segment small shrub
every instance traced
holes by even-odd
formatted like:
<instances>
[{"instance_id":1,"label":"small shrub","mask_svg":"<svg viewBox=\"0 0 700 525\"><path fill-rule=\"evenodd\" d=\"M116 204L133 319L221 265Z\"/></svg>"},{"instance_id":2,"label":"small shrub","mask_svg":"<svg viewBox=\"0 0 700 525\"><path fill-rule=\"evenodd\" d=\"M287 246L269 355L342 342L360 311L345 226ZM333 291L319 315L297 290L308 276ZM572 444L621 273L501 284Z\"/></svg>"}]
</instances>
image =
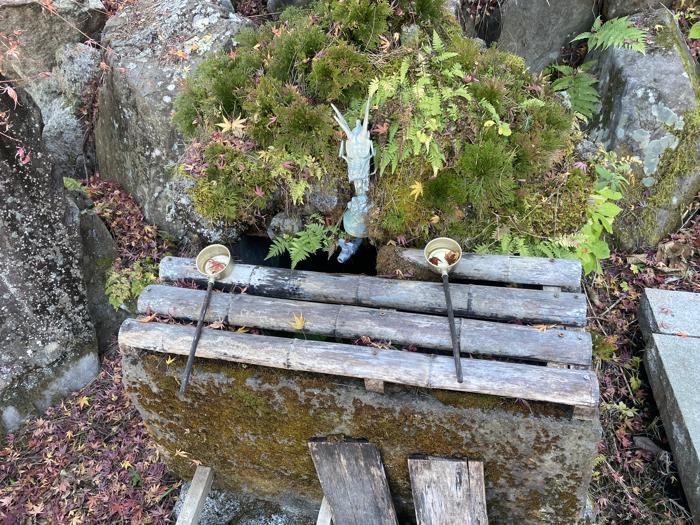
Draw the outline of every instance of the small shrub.
<instances>
[{"instance_id":1,"label":"small shrub","mask_svg":"<svg viewBox=\"0 0 700 525\"><path fill-rule=\"evenodd\" d=\"M347 106L355 99L359 99L365 96L367 79L372 74L369 59L366 54L359 53L354 47L344 42L339 42L325 50L313 60L312 70L309 79L309 84L315 96L324 101L338 101Z\"/></svg>"},{"instance_id":2,"label":"small shrub","mask_svg":"<svg viewBox=\"0 0 700 525\"><path fill-rule=\"evenodd\" d=\"M332 16L343 32L349 39L365 49L375 49L379 44L380 36L387 32L388 26L388 19L392 12L391 5L385 0L337 0L332 7Z\"/></svg>"},{"instance_id":3,"label":"small shrub","mask_svg":"<svg viewBox=\"0 0 700 525\"><path fill-rule=\"evenodd\" d=\"M136 300L143 289L147 286L157 282L158 266L146 260L136 262L130 267L119 267L117 264L108 271L105 286L105 292L112 307L116 310L120 309L124 305L128 310L133 311L133 307Z\"/></svg>"}]
</instances>

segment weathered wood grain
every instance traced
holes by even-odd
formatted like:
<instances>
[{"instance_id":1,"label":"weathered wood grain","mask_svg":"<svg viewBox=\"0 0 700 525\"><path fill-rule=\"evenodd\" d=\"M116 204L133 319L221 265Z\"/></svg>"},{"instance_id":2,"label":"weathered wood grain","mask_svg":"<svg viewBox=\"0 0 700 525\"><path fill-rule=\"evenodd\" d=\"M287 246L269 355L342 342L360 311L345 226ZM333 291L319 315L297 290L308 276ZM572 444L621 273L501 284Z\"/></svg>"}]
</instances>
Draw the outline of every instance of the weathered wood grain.
<instances>
[{"instance_id":1,"label":"weathered wood grain","mask_svg":"<svg viewBox=\"0 0 700 525\"><path fill-rule=\"evenodd\" d=\"M176 525L195 525L199 524L201 514L213 481L213 470L209 467L198 465L188 491L179 516Z\"/></svg>"},{"instance_id":2,"label":"weathered wood grain","mask_svg":"<svg viewBox=\"0 0 700 525\"><path fill-rule=\"evenodd\" d=\"M577 260L530 257L464 254L461 260L451 272L451 278L478 281L485 281L542 286L551 286L560 287L567 291L576 292L580 291L582 272L581 263ZM428 263L425 260L422 249L405 249L397 253L411 263L430 270Z\"/></svg>"},{"instance_id":3,"label":"weathered wood grain","mask_svg":"<svg viewBox=\"0 0 700 525\"><path fill-rule=\"evenodd\" d=\"M356 275L343 275L249 266L238 264L230 276L220 281L220 285L247 287L252 295L341 304L367 306L436 314L446 314L444 295L441 284L415 281L401 281ZM583 294L463 284L452 284L451 289L455 315L483 319L585 326L587 304ZM197 272L192 259L166 257L160 263L160 276L163 281L192 280L204 285L207 279Z\"/></svg>"},{"instance_id":4,"label":"weathered wood grain","mask_svg":"<svg viewBox=\"0 0 700 525\"><path fill-rule=\"evenodd\" d=\"M459 384L455 379L453 358L449 357L317 341L253 335L208 329L204 329L198 348L198 357L225 360L269 367L382 381L413 386L484 394L537 401L544 401L574 406L596 407L598 398L598 384L595 374L589 370L561 369L478 359L462 359L464 382ZM119 335L120 346L181 355L187 355L194 332L194 327L159 323L143 323L129 318L122 325Z\"/></svg>"},{"instance_id":5,"label":"weathered wood grain","mask_svg":"<svg viewBox=\"0 0 700 525\"><path fill-rule=\"evenodd\" d=\"M398 523L382 462L377 447L367 442L345 442L335 443L321 439L309 441L309 448L325 498L328 502L331 510L332 520L335 525L397 525Z\"/></svg>"},{"instance_id":6,"label":"weathered wood grain","mask_svg":"<svg viewBox=\"0 0 700 525\"><path fill-rule=\"evenodd\" d=\"M488 525L486 506L483 466L481 462L428 457L430 458L409 458L408 464L417 521L417 525Z\"/></svg>"},{"instance_id":7,"label":"weathered wood grain","mask_svg":"<svg viewBox=\"0 0 700 525\"><path fill-rule=\"evenodd\" d=\"M207 316L208 322L222 320L229 325L253 327L277 331L291 331L290 322L295 316L304 316L304 333L353 340L364 335L374 340L390 341L396 345L415 345L419 347L447 351L451 350L450 333L446 317L371 308L262 297L245 294L214 292ZM552 327L542 328L488 321L457 318L456 322L462 352L566 364L590 366L592 349L591 338L588 333ZM196 320L205 291L167 286L151 285L142 292L138 304L139 312L144 313L148 311L181 319Z\"/></svg>"},{"instance_id":8,"label":"weathered wood grain","mask_svg":"<svg viewBox=\"0 0 700 525\"><path fill-rule=\"evenodd\" d=\"M317 519L316 525L332 525L332 515L330 507L328 500L324 497L322 501L321 505Z\"/></svg>"}]
</instances>

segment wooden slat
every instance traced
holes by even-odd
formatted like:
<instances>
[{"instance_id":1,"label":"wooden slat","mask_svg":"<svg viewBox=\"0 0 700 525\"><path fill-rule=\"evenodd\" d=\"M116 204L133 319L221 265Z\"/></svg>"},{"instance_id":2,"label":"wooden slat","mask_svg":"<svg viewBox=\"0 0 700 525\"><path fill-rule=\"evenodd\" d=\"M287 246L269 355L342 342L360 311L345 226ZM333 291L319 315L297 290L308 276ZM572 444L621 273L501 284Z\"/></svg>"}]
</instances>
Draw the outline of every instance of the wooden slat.
<instances>
[{"instance_id":1,"label":"wooden slat","mask_svg":"<svg viewBox=\"0 0 700 525\"><path fill-rule=\"evenodd\" d=\"M382 462L376 446L366 442L344 442L336 443L323 440L311 440L308 445L325 497L330 505L333 525L397 525L398 523Z\"/></svg>"},{"instance_id":2,"label":"wooden slat","mask_svg":"<svg viewBox=\"0 0 700 525\"><path fill-rule=\"evenodd\" d=\"M442 284L416 281L401 281L356 275L342 275L290 270L237 264L231 275L220 281L221 285L247 287L250 293L255 295L339 304L358 305L437 314L446 314L446 308ZM585 297L579 293L557 293L549 291L460 284L453 284L451 288L455 315L483 319L585 326L587 309ZM204 285L207 279L197 272L192 259L166 257L160 263L160 276L162 281L192 280Z\"/></svg>"},{"instance_id":3,"label":"wooden slat","mask_svg":"<svg viewBox=\"0 0 700 525\"><path fill-rule=\"evenodd\" d=\"M452 270L451 275L456 279L486 281L541 286L551 286L560 287L567 291L576 292L580 291L582 271L581 263L577 260L530 257L464 254L459 264ZM407 249L397 252L408 261L421 267L429 269L422 250L414 249Z\"/></svg>"},{"instance_id":4,"label":"wooden slat","mask_svg":"<svg viewBox=\"0 0 700 525\"><path fill-rule=\"evenodd\" d=\"M207 316L208 321L222 320L229 325L253 327L278 331L292 331L289 324L294 316L303 315L305 322L304 331L309 334L350 339L366 336L374 340L390 341L396 345L415 345L422 348L450 351L452 347L447 317L360 307L271 298L248 295L214 292ZM586 366L590 366L592 349L590 333L552 328L541 328L470 319L458 319L457 326L462 352ZM151 285L142 292L138 302L139 313L150 311L180 319L196 320L205 291L167 286Z\"/></svg>"},{"instance_id":5,"label":"wooden slat","mask_svg":"<svg viewBox=\"0 0 700 525\"><path fill-rule=\"evenodd\" d=\"M197 525L213 481L213 473L212 468L198 465L188 491L179 516L176 525Z\"/></svg>"},{"instance_id":6,"label":"wooden slat","mask_svg":"<svg viewBox=\"0 0 700 525\"><path fill-rule=\"evenodd\" d=\"M254 335L215 330L204 328L197 352L198 357L225 360L269 367L382 381L413 386L484 394L537 401L544 401L573 406L596 407L598 402L598 384L595 374L589 370L560 369L479 359L462 359L464 382L458 383L455 376L453 358L394 350L379 350L374 348L318 341ZM122 325L119 335L119 344L126 347L183 355L188 354L195 327L157 323L144 323L128 318Z\"/></svg>"},{"instance_id":7,"label":"wooden slat","mask_svg":"<svg viewBox=\"0 0 700 525\"><path fill-rule=\"evenodd\" d=\"M409 458L408 463L417 522L417 525L488 525L486 508L483 463L474 461L455 460L429 457L431 458Z\"/></svg>"}]
</instances>

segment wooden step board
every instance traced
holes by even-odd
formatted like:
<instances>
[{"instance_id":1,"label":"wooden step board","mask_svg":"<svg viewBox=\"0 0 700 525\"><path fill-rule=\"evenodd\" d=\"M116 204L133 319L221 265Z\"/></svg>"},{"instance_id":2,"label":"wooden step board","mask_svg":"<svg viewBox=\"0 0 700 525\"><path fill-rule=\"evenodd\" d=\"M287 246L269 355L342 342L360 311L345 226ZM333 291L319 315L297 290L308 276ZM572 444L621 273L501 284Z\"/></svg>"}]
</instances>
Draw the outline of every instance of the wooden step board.
<instances>
[{"instance_id":1,"label":"wooden step board","mask_svg":"<svg viewBox=\"0 0 700 525\"><path fill-rule=\"evenodd\" d=\"M339 304L384 308L441 315L446 313L444 294L441 283L397 280L357 275L326 274L320 272L298 271L241 264L236 264L231 274L216 284L222 286L246 288L250 294L271 297ZM539 290L468 284L452 284L451 292L454 311L456 316L493 320L533 323L550 323L581 327L586 325L587 304L584 294L549 290ZM193 281L205 287L207 279L195 269L194 259L166 257L160 263L160 279L164 282Z\"/></svg>"},{"instance_id":2,"label":"wooden step board","mask_svg":"<svg viewBox=\"0 0 700 525\"><path fill-rule=\"evenodd\" d=\"M325 507L323 503L317 524L331 525L399 525L380 455L376 446L367 442L334 442L323 439L309 441L310 451L324 495ZM329 510L332 522L328 520Z\"/></svg>"},{"instance_id":3,"label":"wooden step board","mask_svg":"<svg viewBox=\"0 0 700 525\"><path fill-rule=\"evenodd\" d=\"M431 457L417 457L408 459L408 464L416 516L418 525L488 525L485 492L483 464L479 462Z\"/></svg>"},{"instance_id":4,"label":"wooden step board","mask_svg":"<svg viewBox=\"0 0 700 525\"><path fill-rule=\"evenodd\" d=\"M586 323L586 300L582 293L470 284L452 284L464 374L463 384L456 381L442 287L439 283L394 280L363 276L305 272L236 264L232 273L213 294L206 320L225 330L204 329L196 356L315 373L364 379L367 389L382 392L384 382L554 403L573 407L573 417L584 419L596 418L599 392L596 376L590 369L592 348L590 335L580 329ZM119 334L120 345L153 351L184 355L188 353L195 326L126 320ZM156 285L147 287L139 298L138 309L141 314L154 313L181 321L193 321L198 317L205 291L187 287ZM206 286L206 281L195 269L193 259L167 257L161 262L160 275L163 283L194 282ZM517 258L488 259L496 271L489 277L493 282L513 274L519 263ZM391 344L389 349L349 344L362 337ZM463 274L484 276L485 269L474 256ZM261 329L265 335L234 332L240 326ZM564 277L545 281L542 287L552 287L551 283L566 284ZM555 264L543 258L543 266ZM522 275L510 278L527 281ZM575 288L571 278L566 286Z\"/></svg>"}]
</instances>

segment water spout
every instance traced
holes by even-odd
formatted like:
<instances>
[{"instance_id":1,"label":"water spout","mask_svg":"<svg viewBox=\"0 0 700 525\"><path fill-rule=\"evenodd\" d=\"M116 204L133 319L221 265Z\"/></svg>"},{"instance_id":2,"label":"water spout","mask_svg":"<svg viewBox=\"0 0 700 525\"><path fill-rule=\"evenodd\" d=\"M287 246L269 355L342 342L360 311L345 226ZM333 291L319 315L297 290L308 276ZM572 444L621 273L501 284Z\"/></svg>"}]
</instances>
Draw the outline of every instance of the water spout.
<instances>
[{"instance_id":1,"label":"water spout","mask_svg":"<svg viewBox=\"0 0 700 525\"><path fill-rule=\"evenodd\" d=\"M338 256L337 259L339 263L344 263L357 252L363 241L363 239L358 237L351 237L349 241L344 239L339 239L338 243L341 250L341 252Z\"/></svg>"}]
</instances>

